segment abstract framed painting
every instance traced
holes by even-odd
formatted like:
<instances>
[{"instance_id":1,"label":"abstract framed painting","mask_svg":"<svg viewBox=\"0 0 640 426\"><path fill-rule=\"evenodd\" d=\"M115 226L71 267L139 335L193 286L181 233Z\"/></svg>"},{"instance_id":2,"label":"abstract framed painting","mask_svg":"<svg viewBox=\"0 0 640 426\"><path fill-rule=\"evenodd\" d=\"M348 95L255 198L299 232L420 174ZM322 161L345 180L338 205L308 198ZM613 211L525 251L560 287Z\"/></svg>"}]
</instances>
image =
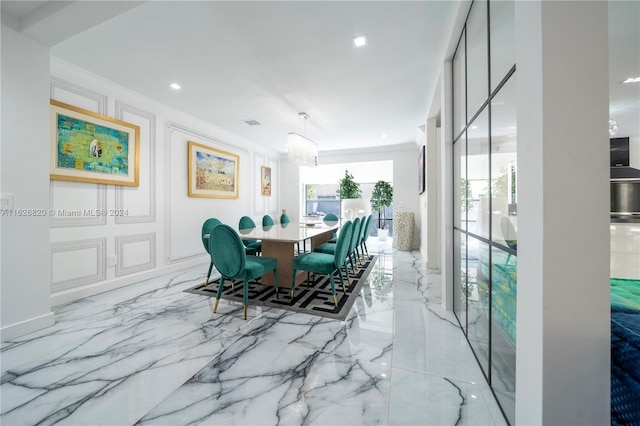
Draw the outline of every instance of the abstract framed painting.
<instances>
[{"instance_id":1,"label":"abstract framed painting","mask_svg":"<svg viewBox=\"0 0 640 426\"><path fill-rule=\"evenodd\" d=\"M423 145L420 149L418 159L418 186L419 194L425 193L425 146Z\"/></svg>"},{"instance_id":2,"label":"abstract framed painting","mask_svg":"<svg viewBox=\"0 0 640 426\"><path fill-rule=\"evenodd\" d=\"M139 186L140 131L139 126L60 102L51 99L50 104L51 133L50 144L50 179L127 186Z\"/></svg>"},{"instance_id":3,"label":"abstract framed painting","mask_svg":"<svg viewBox=\"0 0 640 426\"><path fill-rule=\"evenodd\" d=\"M191 141L188 141L188 196L193 197L216 198L235 199L239 198L239 156L235 154Z\"/></svg>"},{"instance_id":4,"label":"abstract framed painting","mask_svg":"<svg viewBox=\"0 0 640 426\"><path fill-rule=\"evenodd\" d=\"M271 196L272 181L271 178L271 167L261 166L261 196Z\"/></svg>"}]
</instances>

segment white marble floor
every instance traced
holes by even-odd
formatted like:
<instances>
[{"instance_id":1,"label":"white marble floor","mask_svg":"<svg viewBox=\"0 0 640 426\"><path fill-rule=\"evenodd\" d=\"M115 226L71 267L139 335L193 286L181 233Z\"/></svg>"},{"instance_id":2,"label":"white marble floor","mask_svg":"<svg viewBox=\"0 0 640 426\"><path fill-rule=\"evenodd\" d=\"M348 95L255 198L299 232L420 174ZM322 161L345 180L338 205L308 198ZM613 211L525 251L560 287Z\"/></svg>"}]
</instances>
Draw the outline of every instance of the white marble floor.
<instances>
[{"instance_id":1,"label":"white marble floor","mask_svg":"<svg viewBox=\"0 0 640 426\"><path fill-rule=\"evenodd\" d=\"M203 280L208 266L187 269L55 308L55 326L1 345L0 425L73 425L309 424L330 425L382 424L399 425L486 425L506 423L452 313L444 311L440 305L440 275L426 269L419 252L399 252L370 238L370 251L380 253L379 261L345 322L272 309L250 308L248 321L242 320L242 307L221 301L217 314L213 314L211 299L182 291Z\"/></svg>"}]
</instances>

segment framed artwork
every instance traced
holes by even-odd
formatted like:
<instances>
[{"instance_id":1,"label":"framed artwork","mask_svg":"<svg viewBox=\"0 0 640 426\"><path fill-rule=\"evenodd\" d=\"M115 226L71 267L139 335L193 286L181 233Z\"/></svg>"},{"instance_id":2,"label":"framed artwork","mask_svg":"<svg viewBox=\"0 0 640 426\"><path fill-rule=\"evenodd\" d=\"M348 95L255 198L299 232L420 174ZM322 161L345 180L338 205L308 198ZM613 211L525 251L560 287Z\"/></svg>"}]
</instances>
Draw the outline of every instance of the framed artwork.
<instances>
[{"instance_id":1,"label":"framed artwork","mask_svg":"<svg viewBox=\"0 0 640 426\"><path fill-rule=\"evenodd\" d=\"M261 166L261 196L271 196L271 167Z\"/></svg>"},{"instance_id":2,"label":"framed artwork","mask_svg":"<svg viewBox=\"0 0 640 426\"><path fill-rule=\"evenodd\" d=\"M50 146L50 179L139 187L139 155L140 144L139 139L140 131L139 126L56 101L51 99L50 104L51 129Z\"/></svg>"},{"instance_id":3,"label":"framed artwork","mask_svg":"<svg viewBox=\"0 0 640 426\"><path fill-rule=\"evenodd\" d=\"M188 197L220 198L235 199L239 198L239 156L229 152L224 151L205 145L190 141L188 143Z\"/></svg>"},{"instance_id":4,"label":"framed artwork","mask_svg":"<svg viewBox=\"0 0 640 426\"><path fill-rule=\"evenodd\" d=\"M420 149L418 159L418 186L419 194L425 193L425 146L423 145Z\"/></svg>"}]
</instances>

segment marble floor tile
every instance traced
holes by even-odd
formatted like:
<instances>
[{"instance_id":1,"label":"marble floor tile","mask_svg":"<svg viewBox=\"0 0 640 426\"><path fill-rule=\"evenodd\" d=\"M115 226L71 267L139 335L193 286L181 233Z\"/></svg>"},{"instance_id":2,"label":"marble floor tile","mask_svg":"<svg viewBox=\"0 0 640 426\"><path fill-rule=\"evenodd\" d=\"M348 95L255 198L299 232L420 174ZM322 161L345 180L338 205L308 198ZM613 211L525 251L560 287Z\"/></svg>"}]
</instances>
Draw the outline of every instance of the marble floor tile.
<instances>
[{"instance_id":1,"label":"marble floor tile","mask_svg":"<svg viewBox=\"0 0 640 426\"><path fill-rule=\"evenodd\" d=\"M81 425L293 424L343 425L348 424L505 424L502 414L453 315L441 308L441 274L426 268L419 252L401 252L391 249L392 241L382 242L369 238L369 253L378 255L378 261L346 319L341 321L250 305L246 322L243 318L243 306L223 299L214 315L212 298L183 292L204 280L208 264L189 268L54 308L56 325L1 344L0 425L58 424Z\"/></svg>"},{"instance_id":2,"label":"marble floor tile","mask_svg":"<svg viewBox=\"0 0 640 426\"><path fill-rule=\"evenodd\" d=\"M391 386L389 424L398 425L459 425L476 425L505 424L503 420L497 422L493 415L496 405L490 406L485 400L485 392L491 393L488 387L466 383L444 377L416 372L393 367L391 377Z\"/></svg>"}]
</instances>

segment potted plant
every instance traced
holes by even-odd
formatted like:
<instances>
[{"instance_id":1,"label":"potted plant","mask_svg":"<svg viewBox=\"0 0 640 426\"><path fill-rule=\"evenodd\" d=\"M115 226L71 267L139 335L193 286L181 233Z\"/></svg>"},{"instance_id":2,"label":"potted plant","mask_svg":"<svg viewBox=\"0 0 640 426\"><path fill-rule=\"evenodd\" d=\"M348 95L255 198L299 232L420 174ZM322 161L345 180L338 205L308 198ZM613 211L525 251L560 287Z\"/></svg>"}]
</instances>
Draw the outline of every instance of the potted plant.
<instances>
[{"instance_id":1,"label":"potted plant","mask_svg":"<svg viewBox=\"0 0 640 426\"><path fill-rule=\"evenodd\" d=\"M379 213L379 219L378 234L379 240L385 241L388 230L385 229L386 221L386 207L390 206L393 200L393 189L390 183L380 180L374 186L371 201L372 209Z\"/></svg>"},{"instance_id":2,"label":"potted plant","mask_svg":"<svg viewBox=\"0 0 640 426\"><path fill-rule=\"evenodd\" d=\"M339 188L336 192L337 196L341 199L341 207L342 217L347 220L352 220L357 216L359 212L365 212L364 204L361 199L362 197L362 192L359 184L355 181L353 176L345 169L345 177L339 180Z\"/></svg>"},{"instance_id":3,"label":"potted plant","mask_svg":"<svg viewBox=\"0 0 640 426\"><path fill-rule=\"evenodd\" d=\"M343 199L358 199L362 197L362 193L359 184L355 181L353 176L345 169L345 177L339 180L339 188L336 192L338 198Z\"/></svg>"}]
</instances>

